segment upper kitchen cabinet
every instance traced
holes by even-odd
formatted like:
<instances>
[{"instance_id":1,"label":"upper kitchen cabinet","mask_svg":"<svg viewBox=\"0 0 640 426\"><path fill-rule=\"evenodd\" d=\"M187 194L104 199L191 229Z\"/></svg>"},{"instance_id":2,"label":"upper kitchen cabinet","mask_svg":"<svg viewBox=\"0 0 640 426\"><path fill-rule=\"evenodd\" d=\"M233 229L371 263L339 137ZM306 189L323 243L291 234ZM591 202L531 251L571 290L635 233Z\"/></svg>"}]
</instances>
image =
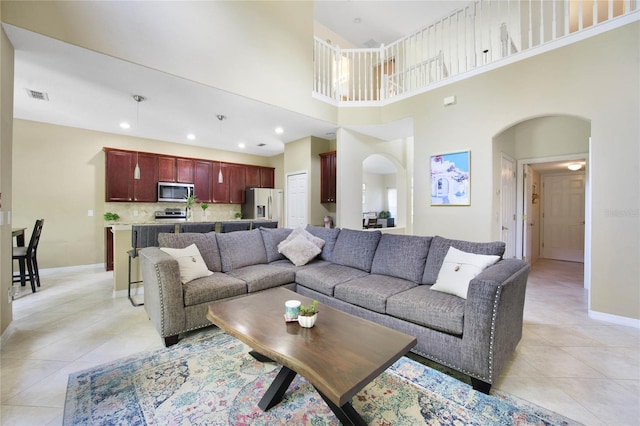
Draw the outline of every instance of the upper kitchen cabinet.
<instances>
[{"instance_id":1,"label":"upper kitchen cabinet","mask_svg":"<svg viewBox=\"0 0 640 426\"><path fill-rule=\"evenodd\" d=\"M332 151L320 154L321 196L321 203L336 203L336 151Z\"/></svg>"},{"instance_id":2,"label":"upper kitchen cabinet","mask_svg":"<svg viewBox=\"0 0 640 426\"><path fill-rule=\"evenodd\" d=\"M213 174L212 179L212 202L217 203L229 203L229 179L227 169L222 163L218 162L214 162L212 166L212 170ZM219 177L220 172L222 175L222 182L220 182Z\"/></svg>"},{"instance_id":3,"label":"upper kitchen cabinet","mask_svg":"<svg viewBox=\"0 0 640 426\"><path fill-rule=\"evenodd\" d=\"M177 182L176 167L176 157L158 156L158 180L161 182Z\"/></svg>"},{"instance_id":4,"label":"upper kitchen cabinet","mask_svg":"<svg viewBox=\"0 0 640 426\"><path fill-rule=\"evenodd\" d=\"M194 160L190 159L182 158L176 158L176 181L180 183L194 183Z\"/></svg>"},{"instance_id":5,"label":"upper kitchen cabinet","mask_svg":"<svg viewBox=\"0 0 640 426\"><path fill-rule=\"evenodd\" d=\"M209 161L195 160L194 163L194 193L198 202L204 202L209 203L213 201L212 194L213 196L213 163Z\"/></svg>"},{"instance_id":6,"label":"upper kitchen cabinet","mask_svg":"<svg viewBox=\"0 0 640 426\"><path fill-rule=\"evenodd\" d=\"M105 178L106 186L106 201L122 201L155 202L157 198L158 165L157 156L152 154L138 153L128 151L110 150L105 150L106 166L106 174ZM140 169L140 179L134 179L134 170L137 163Z\"/></svg>"},{"instance_id":7,"label":"upper kitchen cabinet","mask_svg":"<svg viewBox=\"0 0 640 426\"><path fill-rule=\"evenodd\" d=\"M246 187L245 168L244 166L231 164L223 165L223 171L226 166L228 172L229 186L229 203L234 204L243 204L245 201L245 191Z\"/></svg>"},{"instance_id":8,"label":"upper kitchen cabinet","mask_svg":"<svg viewBox=\"0 0 640 426\"><path fill-rule=\"evenodd\" d=\"M247 188L274 188L275 180L275 169L269 167L253 166L246 166L245 171L245 184Z\"/></svg>"}]
</instances>

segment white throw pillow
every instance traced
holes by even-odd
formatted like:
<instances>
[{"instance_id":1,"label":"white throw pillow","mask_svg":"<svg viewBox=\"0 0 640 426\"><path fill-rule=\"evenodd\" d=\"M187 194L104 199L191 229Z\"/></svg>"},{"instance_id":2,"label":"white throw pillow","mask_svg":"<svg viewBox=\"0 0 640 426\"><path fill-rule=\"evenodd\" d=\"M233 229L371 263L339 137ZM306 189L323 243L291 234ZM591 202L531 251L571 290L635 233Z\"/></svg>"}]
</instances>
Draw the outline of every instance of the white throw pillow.
<instances>
[{"instance_id":1,"label":"white throw pillow","mask_svg":"<svg viewBox=\"0 0 640 426\"><path fill-rule=\"evenodd\" d=\"M203 258L195 244L191 244L191 245L183 249L163 248L159 248L163 251L167 253L177 260L179 266L181 282L185 284L195 279L211 275L214 273L208 270Z\"/></svg>"},{"instance_id":2,"label":"white throw pillow","mask_svg":"<svg viewBox=\"0 0 640 426\"><path fill-rule=\"evenodd\" d=\"M285 240L281 241L278 245L278 251L283 254L280 250L281 245L284 246L295 238L299 235L303 236L305 238L315 244L318 248L322 249L325 244L324 240L315 236L302 227L298 227L293 230Z\"/></svg>"},{"instance_id":3,"label":"white throw pillow","mask_svg":"<svg viewBox=\"0 0 640 426\"><path fill-rule=\"evenodd\" d=\"M301 234L299 234L285 244L285 240L278 245L278 251L290 260L295 266L301 266L306 264L320 254L322 250L318 246Z\"/></svg>"},{"instance_id":4,"label":"white throw pillow","mask_svg":"<svg viewBox=\"0 0 640 426\"><path fill-rule=\"evenodd\" d=\"M481 272L488 267L494 264L499 260L500 256L490 255L482 255L464 252L450 247L440 269L436 282L430 289L455 295L460 297L466 299L470 281Z\"/></svg>"}]
</instances>

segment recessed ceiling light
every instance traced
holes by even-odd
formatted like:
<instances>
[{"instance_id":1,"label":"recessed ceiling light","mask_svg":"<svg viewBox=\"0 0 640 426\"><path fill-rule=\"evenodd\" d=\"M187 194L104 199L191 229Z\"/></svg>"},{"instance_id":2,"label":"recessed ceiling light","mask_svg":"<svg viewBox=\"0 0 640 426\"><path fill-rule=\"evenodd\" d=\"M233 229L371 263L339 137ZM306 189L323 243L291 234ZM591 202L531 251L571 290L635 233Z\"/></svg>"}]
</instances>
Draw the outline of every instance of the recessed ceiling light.
<instances>
[{"instance_id":1,"label":"recessed ceiling light","mask_svg":"<svg viewBox=\"0 0 640 426\"><path fill-rule=\"evenodd\" d=\"M191 140L195 140L196 138L196 136L192 133L190 133L186 135L187 139Z\"/></svg>"},{"instance_id":2,"label":"recessed ceiling light","mask_svg":"<svg viewBox=\"0 0 640 426\"><path fill-rule=\"evenodd\" d=\"M245 144L243 143L238 143L238 144L237 146L242 149L243 149L245 148Z\"/></svg>"},{"instance_id":3,"label":"recessed ceiling light","mask_svg":"<svg viewBox=\"0 0 640 426\"><path fill-rule=\"evenodd\" d=\"M276 126L275 131L277 134L282 134L284 131L282 127L277 127Z\"/></svg>"},{"instance_id":4,"label":"recessed ceiling light","mask_svg":"<svg viewBox=\"0 0 640 426\"><path fill-rule=\"evenodd\" d=\"M574 171L580 170L582 167L582 165L578 163L572 163L574 164L569 164L567 167L569 170Z\"/></svg>"},{"instance_id":5,"label":"recessed ceiling light","mask_svg":"<svg viewBox=\"0 0 640 426\"><path fill-rule=\"evenodd\" d=\"M127 129L131 128L131 125L129 123L125 122L121 122L120 125L121 128L123 129Z\"/></svg>"}]
</instances>

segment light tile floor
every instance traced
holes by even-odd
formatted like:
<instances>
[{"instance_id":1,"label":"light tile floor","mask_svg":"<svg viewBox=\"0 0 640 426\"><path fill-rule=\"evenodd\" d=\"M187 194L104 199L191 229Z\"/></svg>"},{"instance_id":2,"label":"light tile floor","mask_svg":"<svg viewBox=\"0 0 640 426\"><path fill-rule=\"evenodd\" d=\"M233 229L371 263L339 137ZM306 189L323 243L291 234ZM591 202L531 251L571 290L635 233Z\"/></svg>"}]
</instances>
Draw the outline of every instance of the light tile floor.
<instances>
[{"instance_id":1,"label":"light tile floor","mask_svg":"<svg viewBox=\"0 0 640 426\"><path fill-rule=\"evenodd\" d=\"M515 355L494 387L557 412L588 425L640 425L640 330L589 319L586 312L587 294L582 287L582 264L541 260L532 269L526 294L524 334ZM35 295L26 290L13 304L14 320L1 348L0 371L1 425L61 425L68 374L145 350L162 348L162 342L148 320L143 307L133 308L126 298L112 298L112 274L98 269L42 271L42 287Z\"/></svg>"}]
</instances>

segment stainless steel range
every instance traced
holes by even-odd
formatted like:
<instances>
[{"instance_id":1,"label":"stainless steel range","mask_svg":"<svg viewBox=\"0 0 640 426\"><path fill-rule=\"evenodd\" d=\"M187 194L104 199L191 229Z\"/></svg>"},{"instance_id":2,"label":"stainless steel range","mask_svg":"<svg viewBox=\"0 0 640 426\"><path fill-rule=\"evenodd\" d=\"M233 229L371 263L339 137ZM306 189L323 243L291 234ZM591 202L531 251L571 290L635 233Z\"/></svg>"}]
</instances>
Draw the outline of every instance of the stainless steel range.
<instances>
[{"instance_id":1,"label":"stainless steel range","mask_svg":"<svg viewBox=\"0 0 640 426\"><path fill-rule=\"evenodd\" d=\"M186 211L179 208L167 208L162 211L155 211L155 220L175 220L179 221L182 220L186 220Z\"/></svg>"}]
</instances>

